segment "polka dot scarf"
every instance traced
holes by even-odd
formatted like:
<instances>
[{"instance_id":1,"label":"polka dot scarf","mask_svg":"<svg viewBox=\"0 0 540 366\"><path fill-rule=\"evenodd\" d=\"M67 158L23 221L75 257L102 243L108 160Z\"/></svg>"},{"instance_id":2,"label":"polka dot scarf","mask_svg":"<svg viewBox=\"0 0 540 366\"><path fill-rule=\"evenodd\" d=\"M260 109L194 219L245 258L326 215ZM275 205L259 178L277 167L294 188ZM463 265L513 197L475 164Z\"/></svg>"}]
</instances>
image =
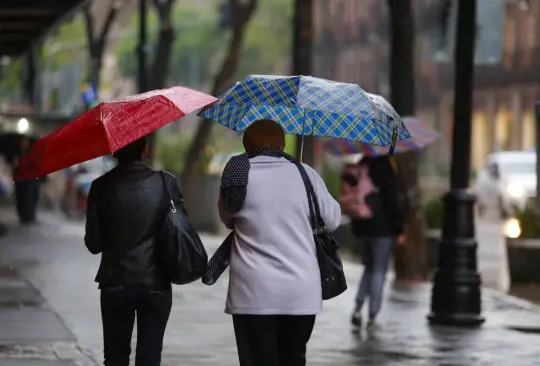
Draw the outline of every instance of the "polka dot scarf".
<instances>
[{"instance_id":1,"label":"polka dot scarf","mask_svg":"<svg viewBox=\"0 0 540 366\"><path fill-rule=\"evenodd\" d=\"M225 210L229 212L239 212L243 206L246 196L250 164L249 159L258 156L267 156L280 158L282 157L292 162L297 162L294 157L278 149L268 148L261 148L250 153L246 153L232 157L226 165L223 172L221 184L221 195Z\"/></svg>"}]
</instances>

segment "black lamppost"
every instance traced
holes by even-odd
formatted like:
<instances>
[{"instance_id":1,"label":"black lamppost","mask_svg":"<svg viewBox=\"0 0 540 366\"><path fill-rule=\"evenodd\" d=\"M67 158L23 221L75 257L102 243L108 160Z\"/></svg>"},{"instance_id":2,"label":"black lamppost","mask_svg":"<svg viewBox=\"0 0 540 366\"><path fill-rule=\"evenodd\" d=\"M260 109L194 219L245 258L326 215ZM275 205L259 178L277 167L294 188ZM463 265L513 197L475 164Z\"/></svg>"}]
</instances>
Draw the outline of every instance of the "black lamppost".
<instances>
[{"instance_id":1,"label":"black lamppost","mask_svg":"<svg viewBox=\"0 0 540 366\"><path fill-rule=\"evenodd\" d=\"M148 90L147 79L147 15L147 0L139 0L139 43L137 48L138 62L138 89L139 93L145 92Z\"/></svg>"},{"instance_id":2,"label":"black lamppost","mask_svg":"<svg viewBox=\"0 0 540 366\"><path fill-rule=\"evenodd\" d=\"M475 238L474 209L475 197L467 191L469 183L471 144L471 129L476 23L477 0L458 0L455 58L455 85L453 137L450 191L444 197L444 220L439 252L438 268L434 278L434 284L432 292L431 313L428 317L431 324L461 326L478 326L484 322L481 312L481 279L477 269L477 244Z\"/></svg>"}]
</instances>

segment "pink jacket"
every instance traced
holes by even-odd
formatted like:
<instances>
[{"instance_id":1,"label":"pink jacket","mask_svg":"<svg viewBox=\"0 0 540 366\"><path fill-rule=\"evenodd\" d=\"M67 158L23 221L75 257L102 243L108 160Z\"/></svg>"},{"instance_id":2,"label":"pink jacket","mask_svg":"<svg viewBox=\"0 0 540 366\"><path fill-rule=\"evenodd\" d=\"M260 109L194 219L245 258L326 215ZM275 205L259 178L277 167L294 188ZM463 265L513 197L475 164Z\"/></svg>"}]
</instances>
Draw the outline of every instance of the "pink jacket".
<instances>
[{"instance_id":1,"label":"pink jacket","mask_svg":"<svg viewBox=\"0 0 540 366\"><path fill-rule=\"evenodd\" d=\"M358 182L356 186L352 186L342 179L341 182L341 193L338 200L341 206L343 213L354 219L366 219L371 218L373 214L370 208L365 201L365 197L377 189L369 176L368 166L362 165L348 165L343 168L342 174L349 174L354 176L357 178Z\"/></svg>"}]
</instances>

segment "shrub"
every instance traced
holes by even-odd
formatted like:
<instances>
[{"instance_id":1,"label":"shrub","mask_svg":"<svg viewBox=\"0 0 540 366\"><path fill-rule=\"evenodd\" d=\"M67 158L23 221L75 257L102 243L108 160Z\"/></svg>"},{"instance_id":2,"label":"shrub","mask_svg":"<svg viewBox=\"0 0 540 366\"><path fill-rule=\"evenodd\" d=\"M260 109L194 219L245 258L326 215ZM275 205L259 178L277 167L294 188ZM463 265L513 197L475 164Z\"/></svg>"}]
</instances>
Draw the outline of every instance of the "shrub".
<instances>
[{"instance_id":1,"label":"shrub","mask_svg":"<svg viewBox=\"0 0 540 366\"><path fill-rule=\"evenodd\" d=\"M182 172L185 158L191 142L192 136L186 133L161 133L157 135L156 158L161 162L163 169L175 174Z\"/></svg>"},{"instance_id":2,"label":"shrub","mask_svg":"<svg viewBox=\"0 0 540 366\"><path fill-rule=\"evenodd\" d=\"M516 208L514 214L520 225L521 232L520 237L523 238L540 238L540 226L537 219L533 205L526 205L524 209Z\"/></svg>"},{"instance_id":3,"label":"shrub","mask_svg":"<svg viewBox=\"0 0 540 366\"><path fill-rule=\"evenodd\" d=\"M322 168L322 173L321 175L325 183L330 194L336 199L339 197L340 191L340 170L332 167L328 164L324 164Z\"/></svg>"},{"instance_id":4,"label":"shrub","mask_svg":"<svg viewBox=\"0 0 540 366\"><path fill-rule=\"evenodd\" d=\"M429 229L441 229L443 224L443 203L442 199L438 198L432 198L425 203L424 208L424 214L426 225Z\"/></svg>"}]
</instances>

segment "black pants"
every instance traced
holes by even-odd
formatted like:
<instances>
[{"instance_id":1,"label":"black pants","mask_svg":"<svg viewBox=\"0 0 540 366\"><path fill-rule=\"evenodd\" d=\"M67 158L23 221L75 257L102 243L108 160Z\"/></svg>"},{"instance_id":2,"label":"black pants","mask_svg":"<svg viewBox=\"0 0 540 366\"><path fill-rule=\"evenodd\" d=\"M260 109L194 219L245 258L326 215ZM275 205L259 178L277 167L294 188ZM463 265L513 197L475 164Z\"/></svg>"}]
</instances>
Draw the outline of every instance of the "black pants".
<instances>
[{"instance_id":1,"label":"black pants","mask_svg":"<svg viewBox=\"0 0 540 366\"><path fill-rule=\"evenodd\" d=\"M306 366L306 350L315 322L315 315L304 316L272 315L233 315L233 321L239 357L240 366Z\"/></svg>"},{"instance_id":2,"label":"black pants","mask_svg":"<svg viewBox=\"0 0 540 366\"><path fill-rule=\"evenodd\" d=\"M163 289L155 289L142 285L131 285L127 286L103 287L101 291L101 306L104 342L104 366L128 366L131 352L131 342L135 316L137 317L137 333L136 366L159 366L161 362L161 356L163 345L163 339L172 304L172 292L170 287Z\"/></svg>"},{"instance_id":3,"label":"black pants","mask_svg":"<svg viewBox=\"0 0 540 366\"><path fill-rule=\"evenodd\" d=\"M20 220L23 223L30 223L36 221L36 210L40 192L40 181L35 179L33 180L15 181L15 195L17 212Z\"/></svg>"}]
</instances>

